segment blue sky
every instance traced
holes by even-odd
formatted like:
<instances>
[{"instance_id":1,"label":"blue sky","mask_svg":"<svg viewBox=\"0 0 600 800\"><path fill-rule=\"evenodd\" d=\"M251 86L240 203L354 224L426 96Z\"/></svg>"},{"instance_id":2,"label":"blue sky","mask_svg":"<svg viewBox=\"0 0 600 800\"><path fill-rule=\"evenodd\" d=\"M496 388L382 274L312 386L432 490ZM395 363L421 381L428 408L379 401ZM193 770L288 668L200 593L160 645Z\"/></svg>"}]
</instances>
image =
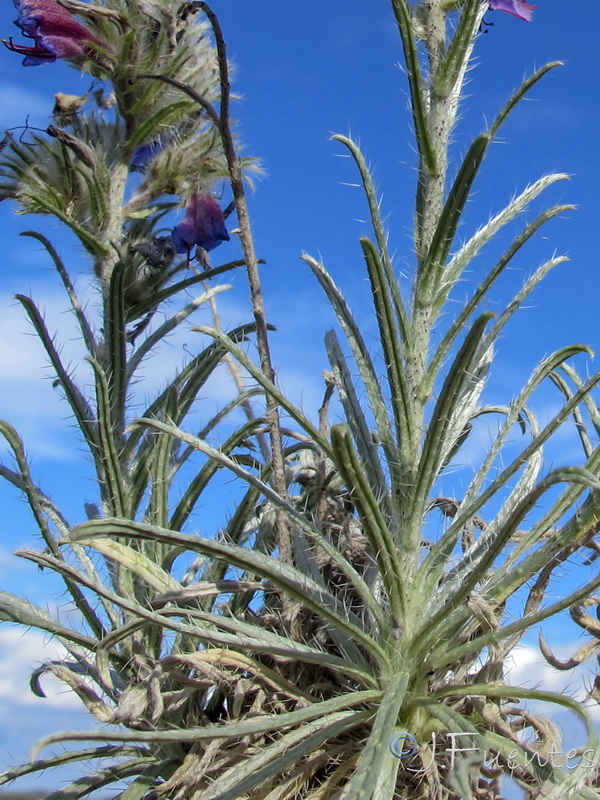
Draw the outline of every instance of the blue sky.
<instances>
[{"instance_id":1,"label":"blue sky","mask_svg":"<svg viewBox=\"0 0 600 800\"><path fill-rule=\"evenodd\" d=\"M279 327L272 341L280 382L315 415L321 398L320 371L328 366L321 340L333 320L308 269L298 258L303 250L321 258L360 314L367 293L357 236L369 233L363 196L355 186L356 174L341 145L329 140L332 133L350 134L363 145L381 194L398 271L410 272L414 162L405 80L399 65L401 52L389 0L283 3L279 0L214 0L236 69L233 86L241 98L233 107L246 153L260 158L267 175L258 181L250 202L258 254L268 262L262 271L270 321ZM520 255L490 304L508 299L525 276L556 252L568 254L570 262L557 268L506 332L493 379L499 402L510 401L534 365L546 354L572 341L600 346L597 322L599 294L597 243L600 202L599 117L597 39L600 28L600 6L590 1L541 0L530 25L499 11L486 16L495 25L479 37L462 118L455 135L454 156L457 160L524 77L549 60L564 60L565 66L552 72L510 118L490 152L468 210L465 237L529 183L548 172L568 172L572 180L552 186L543 204L575 203L579 209L551 223ZM7 204L0 206L3 254L0 291L0 413L24 433L36 478L75 522L81 520L83 502L96 499L90 471L58 393L52 389L43 357L12 297L15 292L32 293L46 311L51 329L57 331L73 364L81 353L57 283L39 246L17 236L23 228L45 226L57 239L85 297L93 291L86 265L74 242L43 220L18 218ZM87 725L87 721L62 694L45 701L27 697L27 669L52 656L53 644L18 634L6 625L0 632L0 766L23 759L35 738L56 728ZM4 50L0 54L0 126L41 125L51 111L55 91L84 94L90 82L62 64L23 69L19 56ZM36 602L59 606L63 599L46 575L9 555L17 546L35 546L35 530L25 507L12 488L0 485L4 522L0 547L0 587L29 595ZM241 272L220 305L225 321L233 325L248 318L247 290ZM160 387L171 361L184 359L185 337L173 339L168 349L147 370L149 384ZM17 34L12 4L5 0L0 7L1 35ZM238 257L235 241L216 252L215 263ZM568 460L577 456L571 441L566 439L553 457ZM216 380L206 403L216 408L224 391Z\"/></svg>"}]
</instances>

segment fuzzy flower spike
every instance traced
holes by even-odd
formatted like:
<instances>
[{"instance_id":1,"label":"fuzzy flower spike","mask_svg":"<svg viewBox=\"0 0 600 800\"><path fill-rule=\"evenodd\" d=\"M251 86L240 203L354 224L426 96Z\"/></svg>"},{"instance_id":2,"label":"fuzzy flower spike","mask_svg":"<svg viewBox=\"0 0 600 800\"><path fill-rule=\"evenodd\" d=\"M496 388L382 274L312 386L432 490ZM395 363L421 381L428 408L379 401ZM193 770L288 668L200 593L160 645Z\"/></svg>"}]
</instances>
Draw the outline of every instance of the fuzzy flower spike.
<instances>
[{"instance_id":1,"label":"fuzzy flower spike","mask_svg":"<svg viewBox=\"0 0 600 800\"><path fill-rule=\"evenodd\" d=\"M522 0L488 0L490 10L496 10L503 11L517 17L522 20L530 22L532 17L532 11L537 8L537 5L532 5Z\"/></svg>"},{"instance_id":2,"label":"fuzzy flower spike","mask_svg":"<svg viewBox=\"0 0 600 800\"><path fill-rule=\"evenodd\" d=\"M200 247L207 251L214 249L224 241L228 241L230 238L226 228L223 212L214 198L209 194L202 194L196 189L187 207L185 219L172 230L172 241L176 252L181 254L186 253L189 261L191 251L194 246Z\"/></svg>"},{"instance_id":3,"label":"fuzzy flower spike","mask_svg":"<svg viewBox=\"0 0 600 800\"><path fill-rule=\"evenodd\" d=\"M71 13L54 0L12 0L20 15L14 23L22 30L24 36L34 41L34 46L27 46L14 44L11 36L8 41L2 40L7 48L24 56L23 66L32 66L54 62L57 58L80 59L94 54L90 44L101 44L86 27L77 21Z\"/></svg>"}]
</instances>

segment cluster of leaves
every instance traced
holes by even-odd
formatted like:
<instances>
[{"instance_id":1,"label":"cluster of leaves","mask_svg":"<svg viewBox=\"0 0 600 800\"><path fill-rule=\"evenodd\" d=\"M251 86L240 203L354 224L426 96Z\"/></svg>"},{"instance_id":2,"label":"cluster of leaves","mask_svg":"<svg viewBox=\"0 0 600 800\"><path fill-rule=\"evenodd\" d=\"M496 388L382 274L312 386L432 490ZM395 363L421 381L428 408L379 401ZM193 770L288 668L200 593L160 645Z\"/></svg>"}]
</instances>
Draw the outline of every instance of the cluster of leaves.
<instances>
[{"instance_id":1,"label":"cluster of leaves","mask_svg":"<svg viewBox=\"0 0 600 800\"><path fill-rule=\"evenodd\" d=\"M108 55L85 66L113 87L112 111L59 108L60 127L24 143L10 139L2 154L3 196L17 200L23 211L51 213L69 226L90 254L103 304L103 330L96 334L76 296L66 268L48 240L33 233L48 249L73 305L94 371L96 394L91 399L71 380L32 300L21 298L60 381L96 466L101 503L88 520L72 526L31 478L22 441L6 422L1 425L18 465L0 473L25 493L47 548L18 554L60 575L80 615L81 630L67 627L23 599L0 592L0 618L53 633L71 655L36 671L33 686L49 671L71 686L97 720L120 727L51 736L39 746L80 741L93 743L84 749L65 750L3 773L1 783L56 764L112 759L50 798L78 798L124 778L130 780L120 799L366 800L501 797L501 775L509 770L530 796L597 798L593 769L561 770L543 757L560 746L557 726L519 705L519 700L545 700L567 708L584 721L592 747L596 740L588 712L570 697L512 686L504 673L505 660L525 632L566 609L593 638L569 662L559 662L544 643L544 654L553 665L569 669L598 648L600 629L585 609L598 604L598 577L560 600L544 603L554 570L592 542L600 521L600 416L590 396L600 375L583 380L569 361L587 348L568 346L545 358L509 406L481 404L496 340L516 310L561 258L540 266L496 319L481 311L490 291L528 239L567 207L553 206L526 223L432 346L432 332L449 305L452 289L484 246L562 175L548 175L526 188L460 246L455 239L461 216L489 144L514 106L555 64L540 69L512 96L490 128L474 140L454 177L448 175L448 151L465 75L487 3L426 3L414 18L405 0L391 0L407 66L418 158L414 276L410 303L400 294L371 177L356 142L336 135L355 160L373 225L373 237L359 241L370 286L382 364L375 358L342 294L323 264L304 255L337 315L340 329L325 336L331 367L317 424L290 402L275 384L240 167L230 130L228 65L219 23L206 3L189 3L177 11L161 0L131 5L115 1L84 9ZM226 334L219 327L199 329L213 339L131 425L125 417L131 382L141 362L165 336L219 290L211 289L149 334L147 316L176 293L239 262L173 283L182 263L167 259L154 230L173 204L164 196L184 193L221 175L229 176L252 295L254 323ZM223 359L256 382L195 435L186 430L186 420L205 381ZM221 469L237 477L245 490L227 526L206 539L188 531L190 513ZM469 439L475 418L492 414L501 419L486 456L459 498L440 494L446 471ZM546 471L543 450L549 439L574 418L586 463ZM534 393L550 378L564 394L564 406L541 425L531 408ZM216 451L205 439L229 411L244 407L248 418ZM458 732L462 745L495 754L492 766L475 760L454 769L446 746ZM136 148L167 141L157 149L132 197L125 194ZM395 758L387 746L397 730L410 732L418 744L412 758ZM346 422L329 427L328 408L337 391ZM258 340L259 364L239 345L254 329ZM506 445L518 425L526 442L516 456ZM265 418L253 415L251 397L259 392L265 397ZM178 477L193 457L203 459L193 479ZM435 513L447 522L441 534L431 537ZM191 21L192 11L208 19L215 38L208 38L204 22ZM83 5L69 1L68 8L83 14ZM239 450L253 440L252 456ZM40 201L40 183L51 186Z\"/></svg>"}]
</instances>

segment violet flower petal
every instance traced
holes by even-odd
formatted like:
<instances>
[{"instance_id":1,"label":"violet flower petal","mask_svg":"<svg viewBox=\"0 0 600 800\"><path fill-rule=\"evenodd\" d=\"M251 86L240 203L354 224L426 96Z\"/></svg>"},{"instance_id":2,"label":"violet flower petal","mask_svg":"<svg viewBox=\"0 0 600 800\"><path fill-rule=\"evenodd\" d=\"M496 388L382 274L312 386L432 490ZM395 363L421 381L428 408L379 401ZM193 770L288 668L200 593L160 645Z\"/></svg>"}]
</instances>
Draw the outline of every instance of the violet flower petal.
<instances>
[{"instance_id":1,"label":"violet flower petal","mask_svg":"<svg viewBox=\"0 0 600 800\"><path fill-rule=\"evenodd\" d=\"M197 190L193 195L187 207L185 219L172 230L172 239L176 252L181 254L190 252L193 247L197 246L209 251L213 249L230 238L226 228L223 213L219 205L210 194L201 195Z\"/></svg>"},{"instance_id":2,"label":"violet flower petal","mask_svg":"<svg viewBox=\"0 0 600 800\"><path fill-rule=\"evenodd\" d=\"M133 153L130 164L130 168L134 171L144 172L146 168L167 146L168 142L158 139L147 144L138 146Z\"/></svg>"},{"instance_id":3,"label":"violet flower petal","mask_svg":"<svg viewBox=\"0 0 600 800\"><path fill-rule=\"evenodd\" d=\"M537 8L537 5L532 5L523 0L488 0L490 10L498 10L503 11L517 17L522 20L530 22L532 17L532 11Z\"/></svg>"},{"instance_id":4,"label":"violet flower petal","mask_svg":"<svg viewBox=\"0 0 600 800\"><path fill-rule=\"evenodd\" d=\"M89 55L91 43L100 44L90 31L75 19L73 15L54 0L12 0L20 15L15 22L26 37L34 40L34 46L29 46L14 44L11 37L8 41L3 40L7 48L25 56L23 66L29 66L50 63L58 58L75 59Z\"/></svg>"}]
</instances>

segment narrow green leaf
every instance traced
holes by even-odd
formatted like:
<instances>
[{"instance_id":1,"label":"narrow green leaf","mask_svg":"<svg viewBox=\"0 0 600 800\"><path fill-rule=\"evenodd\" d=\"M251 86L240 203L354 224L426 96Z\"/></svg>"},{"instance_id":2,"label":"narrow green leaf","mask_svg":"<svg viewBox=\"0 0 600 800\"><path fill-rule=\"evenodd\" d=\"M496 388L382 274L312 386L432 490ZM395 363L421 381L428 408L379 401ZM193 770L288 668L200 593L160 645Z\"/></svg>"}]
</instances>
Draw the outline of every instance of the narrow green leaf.
<instances>
[{"instance_id":1,"label":"narrow green leaf","mask_svg":"<svg viewBox=\"0 0 600 800\"><path fill-rule=\"evenodd\" d=\"M97 461L98 435L96 425L94 421L95 416L83 394L70 377L60 358L59 353L48 331L40 313L31 299L23 295L17 294L16 299L23 305L50 360L63 390L93 457Z\"/></svg>"},{"instance_id":2,"label":"narrow green leaf","mask_svg":"<svg viewBox=\"0 0 600 800\"><path fill-rule=\"evenodd\" d=\"M329 739L339 735L368 720L372 712L343 712L326 716L308 726L302 727L284 735L262 749L256 755L244 760L215 779L210 788L198 795L197 800L236 800L257 786L282 772L317 750Z\"/></svg>"},{"instance_id":3,"label":"narrow green leaf","mask_svg":"<svg viewBox=\"0 0 600 800\"><path fill-rule=\"evenodd\" d=\"M295 641L237 618L219 614L204 613L191 608L185 608L185 617L191 619L193 624L181 623L172 617L183 615L180 608L165 608L163 613L148 609L134 600L115 593L66 564L61 562L49 555L32 551L19 551L17 555L22 555L40 566L67 573L82 585L91 589L99 596L107 599L117 607L129 612L135 620L109 634L99 643L95 640L98 661L103 660L112 646L146 625L157 626L185 635L194 642L204 642L218 647L255 652L260 654L288 660L300 660L338 672L360 685L374 688L378 687L378 680L371 672L353 664L346 659ZM114 650L109 657L120 669L123 665L123 656Z\"/></svg>"},{"instance_id":4,"label":"narrow green leaf","mask_svg":"<svg viewBox=\"0 0 600 800\"><path fill-rule=\"evenodd\" d=\"M488 528L452 570L449 574L444 587L444 593L447 598L437 611L429 617L423 642L438 638L440 634L440 625L444 625L451 611L462 605L475 586L484 579L487 571L499 555L521 522L547 491L559 483L566 482L580 483L585 487L600 490L600 480L585 468L571 467L554 470L534 487L517 505L498 530Z\"/></svg>"},{"instance_id":5,"label":"narrow green leaf","mask_svg":"<svg viewBox=\"0 0 600 800\"><path fill-rule=\"evenodd\" d=\"M90 232L86 227L75 220L54 203L46 197L43 193L38 193L35 198L36 203L40 205L46 213L50 214L56 217L68 227L77 237L88 252L93 256L102 259L111 255L111 250L109 245Z\"/></svg>"},{"instance_id":6,"label":"narrow green leaf","mask_svg":"<svg viewBox=\"0 0 600 800\"><path fill-rule=\"evenodd\" d=\"M422 265L419 278L420 286L418 297L420 302L425 305L429 304L441 285L446 260L459 225L463 210L491 139L490 134L486 133L476 138L471 145L464 159L453 183L439 218L429 249Z\"/></svg>"},{"instance_id":7,"label":"narrow green leaf","mask_svg":"<svg viewBox=\"0 0 600 800\"><path fill-rule=\"evenodd\" d=\"M98 741L156 743L210 741L216 738L225 740L255 734L275 732L284 728L301 725L306 727L291 732L297 736L296 742L311 734L311 729L325 727L332 718L351 723L357 716L361 722L374 716L372 711L357 712L349 710L363 703L377 702L381 696L381 691L358 691L317 703L296 711L279 714L266 714L240 721L169 730L139 731L98 730L94 731L71 731L54 734L45 737L36 744L33 755L37 755L43 749L55 743L71 741Z\"/></svg>"},{"instance_id":8,"label":"narrow green leaf","mask_svg":"<svg viewBox=\"0 0 600 800\"><path fill-rule=\"evenodd\" d=\"M109 196L113 175L108 172L106 162L97 159L92 169L85 165L78 163L73 165L86 187L85 193L89 206L89 220L90 228L97 230L102 230L110 214L109 203Z\"/></svg>"},{"instance_id":9,"label":"narrow green leaf","mask_svg":"<svg viewBox=\"0 0 600 800\"><path fill-rule=\"evenodd\" d=\"M484 684L453 684L451 688L447 687L442 687L431 692L432 698L479 696L485 697L510 699L516 696L522 699L528 699L546 702L561 706L568 709L577 715L584 725L590 741L595 742L597 737L593 720L585 705L562 693L541 690L540 688L531 689L509 685L488 683Z\"/></svg>"},{"instance_id":10,"label":"narrow green leaf","mask_svg":"<svg viewBox=\"0 0 600 800\"><path fill-rule=\"evenodd\" d=\"M499 129L514 108L536 83L540 81L549 71L559 66L563 66L563 62L555 61L546 64L538 70L528 79L527 79L511 97L495 120L489 131L490 137L495 137Z\"/></svg>"},{"instance_id":11,"label":"narrow green leaf","mask_svg":"<svg viewBox=\"0 0 600 800\"><path fill-rule=\"evenodd\" d=\"M99 443L99 455L102 465L102 474L107 501L116 515L126 515L128 507L127 496L120 459L120 444L117 439L119 432L114 430L114 421L111 413L110 394L107 377L99 363L90 357L87 359L93 367L96 383Z\"/></svg>"},{"instance_id":12,"label":"narrow green leaf","mask_svg":"<svg viewBox=\"0 0 600 800\"><path fill-rule=\"evenodd\" d=\"M114 267L111 274L105 306L104 322L107 353L106 366L106 381L108 392L108 403L113 432L118 436L122 435L126 402L127 378L125 292L126 261L119 261Z\"/></svg>"},{"instance_id":13,"label":"narrow green leaf","mask_svg":"<svg viewBox=\"0 0 600 800\"><path fill-rule=\"evenodd\" d=\"M87 762L92 759L119 758L134 755L150 754L142 747L137 747L129 745L107 745L102 747L88 748L83 750L59 752L45 759L38 759L16 767L12 767L0 773L0 786L24 776L49 769L79 762Z\"/></svg>"},{"instance_id":14,"label":"narrow green leaf","mask_svg":"<svg viewBox=\"0 0 600 800\"><path fill-rule=\"evenodd\" d=\"M442 654L433 656L428 662L432 670L473 653L480 653L482 649L495 643L503 641L516 634L535 627L541 622L556 616L562 611L576 604L596 591L600 585L600 575L566 597L534 613L525 615L516 621L472 639L465 643L454 648L446 648ZM600 501L596 498L596 511L594 517L597 523L600 519ZM537 569L528 571L530 576L535 574L542 567L537 564ZM543 552L541 557L548 564L548 552ZM579 532L584 531L586 526L582 525ZM523 581L518 581L517 585L522 585ZM577 537L573 535L572 540Z\"/></svg>"},{"instance_id":15,"label":"narrow green leaf","mask_svg":"<svg viewBox=\"0 0 600 800\"><path fill-rule=\"evenodd\" d=\"M158 132L166 130L194 107L193 103L185 99L178 99L170 103L163 105L145 119L137 124L134 131L127 141L127 147L129 152L133 153L137 147L146 143L153 138L159 139Z\"/></svg>"},{"instance_id":16,"label":"narrow green leaf","mask_svg":"<svg viewBox=\"0 0 600 800\"><path fill-rule=\"evenodd\" d=\"M138 774L154 761L147 758L138 758L125 761L114 764L82 777L62 788L45 795L45 800L79 800L79 798L88 797L90 793L124 779Z\"/></svg>"},{"instance_id":17,"label":"narrow green leaf","mask_svg":"<svg viewBox=\"0 0 600 800\"><path fill-rule=\"evenodd\" d=\"M349 426L367 476L371 486L385 506L386 513L391 517L392 509L383 470L373 432L369 428L367 421L361 407L358 395L354 386L354 379L349 369L334 331L330 331L326 334L325 342L330 363L333 369L340 399L344 408L346 420Z\"/></svg>"},{"instance_id":18,"label":"narrow green leaf","mask_svg":"<svg viewBox=\"0 0 600 800\"><path fill-rule=\"evenodd\" d=\"M368 271L372 295L379 331L379 339L383 349L393 413L396 426L396 433L400 451L404 454L403 461L407 464L413 445L413 440L416 433L412 428L413 413L411 403L412 396L403 363L402 332L398 330L397 323L394 316L392 299L380 259L372 242L364 237L360 241Z\"/></svg>"},{"instance_id":19,"label":"narrow green leaf","mask_svg":"<svg viewBox=\"0 0 600 800\"><path fill-rule=\"evenodd\" d=\"M550 772L553 789L546 785L542 788L545 800L567 800L567 798L577 798L577 800L597 800L597 790L586 786L578 785L574 793L571 781L579 781L581 775L577 773L581 767L577 768L570 774L559 768L552 768L551 759L541 759L547 763L541 763L539 757L532 757L531 752L517 742L509 740L492 730L487 730L483 736L489 750L496 750L531 776L532 782L536 780L542 782ZM583 763L583 770L589 777L589 769L584 758ZM596 753L598 748L592 748Z\"/></svg>"},{"instance_id":20,"label":"narrow green leaf","mask_svg":"<svg viewBox=\"0 0 600 800\"><path fill-rule=\"evenodd\" d=\"M354 587L372 613L375 619L381 620L381 616L377 602L362 576L328 539L319 532L294 506L279 496L269 485L245 470L234 460L221 451L217 451L198 438L185 433L180 430L155 421L141 419L138 422L163 430L167 430L175 437L190 444L210 457L215 463L225 467L257 489L271 501L277 507L282 509L304 533L320 547L347 578Z\"/></svg>"},{"instance_id":21,"label":"narrow green leaf","mask_svg":"<svg viewBox=\"0 0 600 800\"><path fill-rule=\"evenodd\" d=\"M442 444L438 474L442 472L460 450L460 445L464 442L465 431L469 431L472 426L472 422L478 415L478 404L482 393L487 383L490 368L495 354L493 346L486 349L480 348L467 375L467 379L463 389L450 413L445 434L445 440Z\"/></svg>"},{"instance_id":22,"label":"narrow green leaf","mask_svg":"<svg viewBox=\"0 0 600 800\"><path fill-rule=\"evenodd\" d=\"M400 34L403 47L410 93L414 127L420 158L424 166L425 171L430 175L435 174L437 167L437 157L434 149L428 124L426 93L424 88L420 61L414 34L413 22L406 0L392 0L392 5Z\"/></svg>"},{"instance_id":23,"label":"narrow green leaf","mask_svg":"<svg viewBox=\"0 0 600 800\"><path fill-rule=\"evenodd\" d=\"M69 528L67 521L58 510L33 482L28 465L23 443L16 431L6 422L0 419L0 432L6 439L12 450L19 469L19 480L17 484L24 494L44 540L50 552L57 558L62 558L57 543L48 521L48 517L55 523L61 532L66 533ZM101 636L105 633L103 624L76 582L61 574L75 605L81 613L96 636Z\"/></svg>"},{"instance_id":24,"label":"narrow green leaf","mask_svg":"<svg viewBox=\"0 0 600 800\"><path fill-rule=\"evenodd\" d=\"M179 591L181 587L180 583L173 578L154 561L149 558L143 553L108 537L94 537L91 546L106 557L122 565L127 571L136 575L155 590L160 593Z\"/></svg>"},{"instance_id":25,"label":"narrow green leaf","mask_svg":"<svg viewBox=\"0 0 600 800\"><path fill-rule=\"evenodd\" d=\"M480 0L464 0L459 21L443 59L433 79L434 90L439 98L445 98L454 91L458 90L460 77L465 72L471 50L470 45L476 36L484 11Z\"/></svg>"},{"instance_id":26,"label":"narrow green leaf","mask_svg":"<svg viewBox=\"0 0 600 800\"><path fill-rule=\"evenodd\" d=\"M300 410L286 398L275 385L263 374L262 370L253 363L242 348L238 347L229 335L220 330L210 327L203 326L193 329L198 332L206 334L212 337L235 357L235 358L263 388L266 392L274 398L278 403L303 429L318 445L325 453L329 453L329 446L327 441L320 432Z\"/></svg>"},{"instance_id":27,"label":"narrow green leaf","mask_svg":"<svg viewBox=\"0 0 600 800\"><path fill-rule=\"evenodd\" d=\"M97 643L97 638L87 636L75 630L62 625L52 617L30 602L8 592L0 590L0 621L16 623L26 628L31 627L47 632L83 646L89 650L93 650Z\"/></svg>"},{"instance_id":28,"label":"narrow green leaf","mask_svg":"<svg viewBox=\"0 0 600 800\"><path fill-rule=\"evenodd\" d=\"M240 267L245 266L245 261L241 260L236 260L217 267L213 268L171 285L154 294L146 300L141 302L136 305L136 310L140 317L176 294L200 283Z\"/></svg>"},{"instance_id":29,"label":"narrow green leaf","mask_svg":"<svg viewBox=\"0 0 600 800\"><path fill-rule=\"evenodd\" d=\"M488 322L493 316L490 312L480 316L473 325L451 366L445 379L428 425L412 496L412 514L414 519L421 519L432 487L438 476L439 470L444 459L444 454L453 443L448 441L448 432L452 430L452 421L478 363L481 358L481 342ZM414 538L410 546L415 547ZM421 535L415 530L414 535Z\"/></svg>"},{"instance_id":30,"label":"narrow green leaf","mask_svg":"<svg viewBox=\"0 0 600 800\"><path fill-rule=\"evenodd\" d=\"M157 784L156 779L161 776L166 777L172 771L174 764L172 760L157 761L145 769L140 771L139 775L124 791L112 798L112 800L143 800Z\"/></svg>"},{"instance_id":31,"label":"narrow green leaf","mask_svg":"<svg viewBox=\"0 0 600 800\"><path fill-rule=\"evenodd\" d=\"M548 375L563 362L577 353L587 352L587 348L577 345L558 350L541 363L514 402L484 461L467 490L461 504L461 510L444 536L450 537L463 528L497 492L505 486L512 477L545 443L550 437L564 422L572 411L600 380L600 371L593 376L544 428L499 475L494 478L484 491L480 491L501 450L503 445L511 430L521 417L524 408L530 397ZM429 557L434 557L436 546L433 547Z\"/></svg>"},{"instance_id":32,"label":"narrow green leaf","mask_svg":"<svg viewBox=\"0 0 600 800\"><path fill-rule=\"evenodd\" d=\"M452 243L455 236L465 203L469 196L472 185L481 165L488 146L509 114L526 93L553 67L558 66L561 62L553 62L546 65L525 82L510 99L495 120L489 131L481 135L474 140L456 176L443 209L427 255L422 266L420 280L422 288L418 295L427 303L432 294L438 290L441 283L442 272ZM474 0L468 0L468 2L474 5Z\"/></svg>"},{"instance_id":33,"label":"narrow green leaf","mask_svg":"<svg viewBox=\"0 0 600 800\"><path fill-rule=\"evenodd\" d=\"M573 206L555 206L537 217L523 229L522 233L517 236L488 274L478 285L472 296L463 306L440 343L428 367L424 392L429 393L444 361L462 329L485 297L492 286L504 271L516 254L543 224ZM468 265L485 242L489 241L498 230L512 218L512 214L506 216L506 210L492 220L483 229L470 240L452 260L446 269L435 306L436 310L441 311L451 289L459 279L464 269ZM523 195L515 201L515 214L523 209L518 201L522 200ZM549 176L558 179L560 176Z\"/></svg>"},{"instance_id":34,"label":"narrow green leaf","mask_svg":"<svg viewBox=\"0 0 600 800\"><path fill-rule=\"evenodd\" d=\"M594 532L594 528L600 518L598 507L600 500L598 493L592 491L580 507L576 505L587 487L581 483L571 483L542 517L505 558L490 582L498 595L502 597L508 596L544 568L559 551ZM586 466L593 475L600 474L600 448L597 448ZM543 534L552 530L552 536L543 544L536 548L534 546ZM551 528L571 509L571 517L557 529Z\"/></svg>"},{"instance_id":35,"label":"narrow green leaf","mask_svg":"<svg viewBox=\"0 0 600 800\"><path fill-rule=\"evenodd\" d=\"M407 344L409 332L408 317L400 292L398 282L394 274L393 268L387 245L387 238L379 208L379 203L370 172L358 145L350 138L337 134L331 139L343 143L350 151L358 167L369 206L369 211L375 234L379 256L385 276L385 282L393 304L397 329L401 342Z\"/></svg>"},{"instance_id":36,"label":"narrow green leaf","mask_svg":"<svg viewBox=\"0 0 600 800\"><path fill-rule=\"evenodd\" d=\"M176 441L166 433L162 432L155 437L155 443L153 449L154 456L151 462L151 474L152 486L148 514L148 522L167 528L169 507L169 492L174 474L173 463L173 458ZM165 422L177 417L178 398L176 390L172 388L165 406ZM163 559L157 558L159 562Z\"/></svg>"},{"instance_id":37,"label":"narrow green leaf","mask_svg":"<svg viewBox=\"0 0 600 800\"><path fill-rule=\"evenodd\" d=\"M221 407L214 416L210 418L197 435L199 439L208 439L213 431L236 410L243 408L246 415L250 408L249 401L251 398L265 395L260 387L256 386L248 390L240 392L228 403ZM195 448L188 445L175 459L176 469L179 470L189 459L191 455L195 452ZM260 426L265 421L256 419L255 418L256 428L253 432L257 437L262 435L263 428Z\"/></svg>"},{"instance_id":38,"label":"narrow green leaf","mask_svg":"<svg viewBox=\"0 0 600 800\"><path fill-rule=\"evenodd\" d=\"M550 186L559 181L570 179L566 173L556 173L544 176L529 186L503 209L479 229L460 249L451 259L445 273L446 283L442 288L445 298L449 289L455 285L465 269L473 260L484 246L504 227L514 219L543 192ZM514 255L545 222L566 211L573 210L575 206L568 204L554 206L538 215L533 221L527 224L509 247L499 263L490 273L495 279L500 263L502 270ZM486 292L491 284L488 276L482 285L476 287L476 293ZM441 308L443 300L436 305Z\"/></svg>"},{"instance_id":39,"label":"narrow green leaf","mask_svg":"<svg viewBox=\"0 0 600 800\"><path fill-rule=\"evenodd\" d=\"M390 761L390 755L388 747L398 721L399 712L406 698L406 693L410 678L410 672L401 670L389 680L377 712L372 729L356 770L352 778L346 797L350 800L376 800L374 792L379 780L380 773L387 771L389 764L396 760Z\"/></svg>"},{"instance_id":40,"label":"narrow green leaf","mask_svg":"<svg viewBox=\"0 0 600 800\"><path fill-rule=\"evenodd\" d=\"M217 343L213 342L185 365L167 386L150 404L145 410L142 416L150 418L164 416L164 409L171 390L175 389L178 393L179 399L178 418L173 421L177 424L184 419L195 400L198 393L220 363L227 350ZM129 432L123 450L123 458L125 462L134 458L139 466L142 462L142 458L147 451L150 443L143 436L148 433L141 426ZM250 323L230 331L229 336L235 341L244 340L255 328L254 324ZM143 466L144 475L147 473L147 466Z\"/></svg>"},{"instance_id":41,"label":"narrow green leaf","mask_svg":"<svg viewBox=\"0 0 600 800\"><path fill-rule=\"evenodd\" d=\"M173 512L168 524L162 526L175 530L181 530L192 512L202 493L212 478L223 467L213 460L208 460L199 472L187 484L184 492ZM220 449L224 454L229 455L237 448L241 446L256 429L261 420L250 420L237 430L221 445ZM165 433L164 437L170 435Z\"/></svg>"},{"instance_id":42,"label":"narrow green leaf","mask_svg":"<svg viewBox=\"0 0 600 800\"><path fill-rule=\"evenodd\" d=\"M54 246L43 234L33 231L23 231L19 235L33 238L41 243L48 252L60 276L70 301L84 339L87 348L90 355L96 355L97 345L93 331L84 312L68 273L63 262Z\"/></svg>"},{"instance_id":43,"label":"narrow green leaf","mask_svg":"<svg viewBox=\"0 0 600 800\"><path fill-rule=\"evenodd\" d=\"M101 519L89 521L75 527L71 532L71 539L94 545L95 538L122 536L138 539L152 539L226 561L232 565L263 576L301 602L317 614L326 619L363 645L378 660L386 664L387 657L376 642L362 628L360 621L334 596L293 568L275 559L252 550L221 542L183 534L144 524L122 519ZM311 528L303 521L303 528Z\"/></svg>"},{"instance_id":44,"label":"narrow green leaf","mask_svg":"<svg viewBox=\"0 0 600 800\"><path fill-rule=\"evenodd\" d=\"M597 406L593 398L588 394L582 399L593 426L598 436L600 436L600 414ZM583 380L571 366L566 364L562 364L559 369L565 373L574 384L578 391L583 385Z\"/></svg>"},{"instance_id":45,"label":"narrow green leaf","mask_svg":"<svg viewBox=\"0 0 600 800\"><path fill-rule=\"evenodd\" d=\"M336 313L339 322L350 347L355 360L368 397L370 407L374 415L377 435L382 445L395 485L400 484L400 477L397 473L401 460L396 440L392 433L392 426L377 374L370 354L360 330L341 292L325 269L323 265L308 255L303 255L302 259L311 269L323 288Z\"/></svg>"},{"instance_id":46,"label":"narrow green leaf","mask_svg":"<svg viewBox=\"0 0 600 800\"><path fill-rule=\"evenodd\" d=\"M157 329L147 336L137 349L129 357L127 365L127 375L131 378L145 357L152 352L156 345L164 339L168 334L174 330L202 305L209 302L214 297L222 292L232 288L231 284L223 284L211 288L198 297L160 325Z\"/></svg>"},{"instance_id":47,"label":"narrow green leaf","mask_svg":"<svg viewBox=\"0 0 600 800\"><path fill-rule=\"evenodd\" d=\"M593 452L594 448L587 431L585 423L580 408L577 407L573 409L573 419L576 431L580 439L586 460L590 458ZM573 393L567 382L558 371L552 371L549 376L552 381L562 392L568 402L572 397Z\"/></svg>"},{"instance_id":48,"label":"narrow green leaf","mask_svg":"<svg viewBox=\"0 0 600 800\"><path fill-rule=\"evenodd\" d=\"M559 256L548 261L541 265L525 283L506 308L498 317L496 321L488 333L487 339L490 343L496 340L503 328L521 306L524 301L532 292L546 275L556 266L568 260L567 257ZM591 348L585 347L585 352L591 353Z\"/></svg>"},{"instance_id":49,"label":"narrow green leaf","mask_svg":"<svg viewBox=\"0 0 600 800\"><path fill-rule=\"evenodd\" d=\"M382 513L378 500L373 494L367 477L357 458L351 443L347 425L334 425L331 432L333 460L350 492L353 501L359 511L361 524L371 546L373 554L379 565L381 577L386 588L391 608L392 616L396 624L401 624L406 610L402 571L399 555L399 547Z\"/></svg>"}]
</instances>

